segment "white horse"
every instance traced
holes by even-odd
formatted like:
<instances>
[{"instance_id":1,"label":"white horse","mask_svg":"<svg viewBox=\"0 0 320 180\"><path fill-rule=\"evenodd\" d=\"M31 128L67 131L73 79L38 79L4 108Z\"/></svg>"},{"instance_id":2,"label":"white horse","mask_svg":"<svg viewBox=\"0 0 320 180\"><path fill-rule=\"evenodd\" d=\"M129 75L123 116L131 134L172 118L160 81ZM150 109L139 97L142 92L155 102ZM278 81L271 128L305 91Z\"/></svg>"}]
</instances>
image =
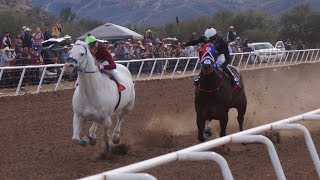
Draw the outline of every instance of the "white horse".
<instances>
[{"instance_id":1,"label":"white horse","mask_svg":"<svg viewBox=\"0 0 320 180\"><path fill-rule=\"evenodd\" d=\"M72 61L74 65L78 70L78 80L77 78L78 85L75 90L72 103L74 115L73 120L73 135L72 139L73 143L85 146L88 143L95 146L96 138L96 131L99 124L104 128L104 139L106 146L106 150L107 154L110 153L109 136L108 131L112 125L112 115L115 114L117 118L117 123L112 135L112 140L114 144L120 143L120 128L125 115L133 109L135 100L135 92L134 85L130 71L125 66L118 64L116 65L122 84L127 88L121 92L121 98L117 88L117 84L103 73L101 73L95 63L95 59L89 51L88 44L82 41L78 40L70 51L70 55L68 59L68 62ZM80 132L86 120L94 121L90 129L88 138L80 139Z\"/></svg>"}]
</instances>

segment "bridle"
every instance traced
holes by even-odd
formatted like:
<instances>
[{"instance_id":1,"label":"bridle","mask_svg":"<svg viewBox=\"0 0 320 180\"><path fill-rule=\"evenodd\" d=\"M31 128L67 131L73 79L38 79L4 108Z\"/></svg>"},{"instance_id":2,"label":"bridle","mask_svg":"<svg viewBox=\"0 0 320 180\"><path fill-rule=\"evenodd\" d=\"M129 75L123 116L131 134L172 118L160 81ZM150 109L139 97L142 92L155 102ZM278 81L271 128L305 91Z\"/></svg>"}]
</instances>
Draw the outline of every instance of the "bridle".
<instances>
[{"instance_id":1,"label":"bridle","mask_svg":"<svg viewBox=\"0 0 320 180\"><path fill-rule=\"evenodd\" d=\"M216 64L212 65L211 64L211 69L209 75L213 75L216 74L219 78L219 84L217 88L209 90L205 89L202 89L201 86L201 82L198 87L199 90L204 92L211 93L219 91L222 85L222 81L223 75L222 77L222 72L218 72ZM203 66L201 66L201 71L203 70Z\"/></svg>"},{"instance_id":2,"label":"bridle","mask_svg":"<svg viewBox=\"0 0 320 180\"><path fill-rule=\"evenodd\" d=\"M82 73L94 73L98 72L98 70L92 71L83 70L79 68L79 66L80 68L85 61L86 63L84 67L85 70L87 66L89 61L88 60L88 51L86 47L84 45L80 44L74 44L74 46L82 46L85 50L85 60L80 63L77 69L77 71L81 72ZM78 60L75 58L71 56L70 55L67 59L67 61L70 61L75 63L78 64Z\"/></svg>"}]
</instances>

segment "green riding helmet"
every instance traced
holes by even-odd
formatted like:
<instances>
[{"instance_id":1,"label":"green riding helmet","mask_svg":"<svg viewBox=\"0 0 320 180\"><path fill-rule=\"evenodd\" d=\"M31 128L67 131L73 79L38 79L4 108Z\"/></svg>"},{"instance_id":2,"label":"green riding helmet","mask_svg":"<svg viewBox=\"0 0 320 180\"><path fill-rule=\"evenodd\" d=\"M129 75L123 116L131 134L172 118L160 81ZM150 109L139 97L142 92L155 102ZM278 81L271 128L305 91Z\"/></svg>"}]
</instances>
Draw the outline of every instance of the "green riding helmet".
<instances>
[{"instance_id":1,"label":"green riding helmet","mask_svg":"<svg viewBox=\"0 0 320 180\"><path fill-rule=\"evenodd\" d=\"M93 35L90 34L89 33L85 39L85 42L89 44L89 46L96 46L97 40Z\"/></svg>"}]
</instances>

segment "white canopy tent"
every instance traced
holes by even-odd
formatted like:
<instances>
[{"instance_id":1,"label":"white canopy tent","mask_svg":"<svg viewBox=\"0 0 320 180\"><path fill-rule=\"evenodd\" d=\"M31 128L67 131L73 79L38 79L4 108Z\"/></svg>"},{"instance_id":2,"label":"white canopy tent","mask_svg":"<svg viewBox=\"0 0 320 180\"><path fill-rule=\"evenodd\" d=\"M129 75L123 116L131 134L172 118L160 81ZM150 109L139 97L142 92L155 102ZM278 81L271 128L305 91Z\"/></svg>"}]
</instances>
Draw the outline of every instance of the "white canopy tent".
<instances>
[{"instance_id":1,"label":"white canopy tent","mask_svg":"<svg viewBox=\"0 0 320 180\"><path fill-rule=\"evenodd\" d=\"M78 38L78 39L82 40L86 38L87 34L91 34L97 38L98 39L106 40L111 41L121 40L130 39L139 40L143 39L143 36L125 27L110 23L106 23L106 24L100 26L94 29L93 29L85 34L84 34Z\"/></svg>"}]
</instances>

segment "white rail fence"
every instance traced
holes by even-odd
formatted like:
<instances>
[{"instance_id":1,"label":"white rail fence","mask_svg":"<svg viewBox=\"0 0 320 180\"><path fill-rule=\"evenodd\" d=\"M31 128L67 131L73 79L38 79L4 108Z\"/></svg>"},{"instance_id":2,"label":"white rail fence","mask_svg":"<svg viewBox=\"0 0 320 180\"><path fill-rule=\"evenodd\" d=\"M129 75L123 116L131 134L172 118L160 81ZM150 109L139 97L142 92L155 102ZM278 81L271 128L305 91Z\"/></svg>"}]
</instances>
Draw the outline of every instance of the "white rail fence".
<instances>
[{"instance_id":1,"label":"white rail fence","mask_svg":"<svg viewBox=\"0 0 320 180\"><path fill-rule=\"evenodd\" d=\"M135 60L116 61L119 63L126 65L132 73L134 77L134 80L147 80L151 79L174 78L192 76L199 72L198 60L200 60L196 57L181 57L179 58L158 58ZM235 53L231 54L232 60L231 64L241 70L265 68L268 67L276 67L299 64L302 63L312 63L320 61L320 55L319 53L320 49L309 49L305 50L294 50L290 51L268 52L252 53L254 52L240 53ZM32 93L40 93L44 81L50 80L50 81L55 83L55 87L51 90L58 90L61 84L61 82L67 75L65 72L65 64L51 64L49 65L27 66L4 67L0 67L0 88L8 88L5 83L12 78L16 80L16 83L9 87L16 87L15 95L19 95L21 89L21 85L25 83L26 79L32 77L34 80L33 84L37 84L38 88ZM54 73L51 72L47 69L53 69ZM14 70L15 77L11 77Z\"/></svg>"},{"instance_id":2,"label":"white rail fence","mask_svg":"<svg viewBox=\"0 0 320 180\"><path fill-rule=\"evenodd\" d=\"M177 161L195 161L210 160L214 161L219 165L223 178L227 180L233 180L233 175L226 160L220 155L214 152L206 152L210 149L231 143L262 143L266 145L268 150L271 161L276 175L279 180L284 180L286 178L273 143L266 137L258 134L271 130L296 130L301 131L304 135L305 141L317 173L320 179L320 163L318 154L311 137L310 133L306 127L295 123L299 121L309 121L320 120L320 109L318 109L313 111L303 114L275 122L250 129L206 142L178 151L170 153L150 159L130 165L98 174L82 178L82 180L113 179L111 180L130 179L137 179L136 177L140 179L157 179L153 176L145 173L138 173L140 172L166 164ZM128 176L128 174L134 174L135 176Z\"/></svg>"}]
</instances>

